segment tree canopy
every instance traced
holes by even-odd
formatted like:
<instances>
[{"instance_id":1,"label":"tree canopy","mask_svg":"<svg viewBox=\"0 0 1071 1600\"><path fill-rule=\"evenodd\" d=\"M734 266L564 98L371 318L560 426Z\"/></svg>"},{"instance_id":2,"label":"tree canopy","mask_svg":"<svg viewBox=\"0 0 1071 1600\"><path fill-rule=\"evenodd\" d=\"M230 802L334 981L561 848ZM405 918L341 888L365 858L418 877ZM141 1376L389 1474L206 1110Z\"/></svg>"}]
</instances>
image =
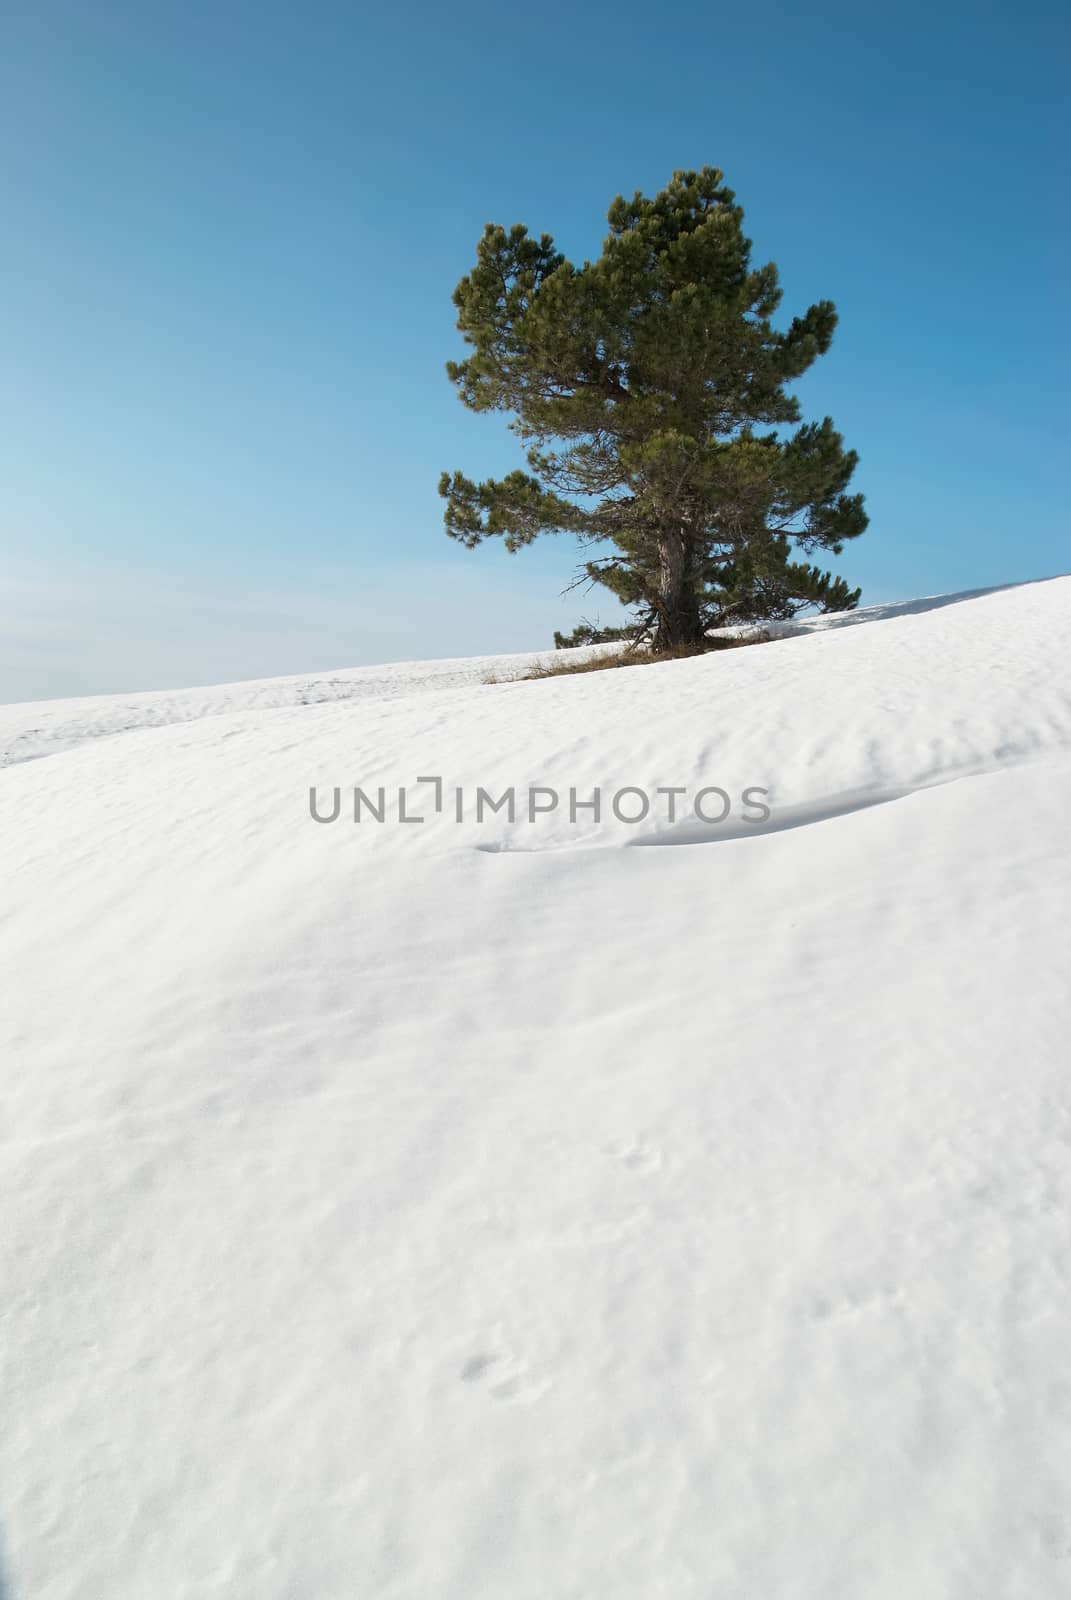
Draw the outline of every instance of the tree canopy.
<instances>
[{"instance_id":1,"label":"tree canopy","mask_svg":"<svg viewBox=\"0 0 1071 1600\"><path fill-rule=\"evenodd\" d=\"M774 263L753 267L741 209L717 168L697 171L678 171L660 194L614 200L601 256L576 267L557 250L551 235L532 236L524 225L484 227L475 265L454 290L458 328L472 353L446 369L466 407L512 413L511 427L526 445L528 470L478 482L457 471L441 475L447 533L470 548L493 536L515 551L545 532L572 532L592 552L581 571L632 608L657 649L698 646L709 627L791 614L806 606L848 610L860 593L805 558L820 552L837 553L868 526L862 496L846 492L857 461L829 419L803 424L799 404L786 388L829 349L837 319L832 301L819 301L780 332L772 323L783 296Z\"/></svg>"}]
</instances>

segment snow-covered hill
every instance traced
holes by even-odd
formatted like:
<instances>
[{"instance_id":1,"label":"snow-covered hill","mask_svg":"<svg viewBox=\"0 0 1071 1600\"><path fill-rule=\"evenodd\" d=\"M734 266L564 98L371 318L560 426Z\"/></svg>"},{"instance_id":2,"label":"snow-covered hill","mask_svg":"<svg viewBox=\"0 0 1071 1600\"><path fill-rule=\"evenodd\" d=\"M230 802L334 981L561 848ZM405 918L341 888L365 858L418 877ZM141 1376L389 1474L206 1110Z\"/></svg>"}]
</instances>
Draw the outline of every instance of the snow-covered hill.
<instances>
[{"instance_id":1,"label":"snow-covered hill","mask_svg":"<svg viewBox=\"0 0 1071 1600\"><path fill-rule=\"evenodd\" d=\"M0 1191L4 1411L0 1434L0 1556L11 1600L189 1600L214 1594L272 1600L1044 1600L1071 1589L1071 957L1066 920L1071 891L1071 578L854 615L749 650L584 676L503 683L527 658L420 664L209 690L2 708L0 797L3 1122ZM478 789L517 804L475 817ZM354 785L384 809L353 821Z\"/></svg>"}]
</instances>

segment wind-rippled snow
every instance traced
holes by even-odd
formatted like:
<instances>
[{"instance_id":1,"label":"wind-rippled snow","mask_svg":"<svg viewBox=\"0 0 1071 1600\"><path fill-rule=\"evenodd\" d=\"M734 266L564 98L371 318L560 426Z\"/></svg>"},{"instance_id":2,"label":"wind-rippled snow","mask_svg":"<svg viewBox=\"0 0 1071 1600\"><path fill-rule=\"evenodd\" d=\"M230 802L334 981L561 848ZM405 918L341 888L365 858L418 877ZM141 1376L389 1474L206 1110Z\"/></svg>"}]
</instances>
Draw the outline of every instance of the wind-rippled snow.
<instances>
[{"instance_id":1,"label":"wind-rippled snow","mask_svg":"<svg viewBox=\"0 0 1071 1600\"><path fill-rule=\"evenodd\" d=\"M1067 915L1071 891L1071 579L830 619L801 636L688 661L539 681L486 684L529 658L430 663L211 690L1 708L9 765L0 778L2 1024L0 1560L10 1600L186 1600L225 1593L267 1600L699 1600L1046 1600L1071 1590L1071 994ZM454 821L450 803L419 826L310 820L308 790L408 785L430 773L461 789L769 788L770 828L545 816Z\"/></svg>"}]
</instances>

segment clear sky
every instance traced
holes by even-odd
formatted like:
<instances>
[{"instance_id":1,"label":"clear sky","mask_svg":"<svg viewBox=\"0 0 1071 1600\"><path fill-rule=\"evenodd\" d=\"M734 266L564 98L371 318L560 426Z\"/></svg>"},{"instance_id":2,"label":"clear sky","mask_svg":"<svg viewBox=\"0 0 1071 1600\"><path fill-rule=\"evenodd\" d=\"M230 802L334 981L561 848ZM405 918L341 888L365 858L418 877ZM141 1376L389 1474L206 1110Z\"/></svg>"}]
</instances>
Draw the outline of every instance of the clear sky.
<instances>
[{"instance_id":1,"label":"clear sky","mask_svg":"<svg viewBox=\"0 0 1071 1600\"><path fill-rule=\"evenodd\" d=\"M607 1L387 6L320 0L5 0L2 26L0 232L0 700L169 686L406 658L540 647L583 615L612 616L610 597L561 594L578 560L571 540L549 538L511 558L492 543L470 554L444 536L436 480L445 467L484 477L524 463L503 418L466 413L442 371L459 349L450 296L488 219L549 231L572 258L597 254L614 194L658 190L676 167L720 165L745 209L756 258L779 263L786 320L817 298L833 298L842 316L833 350L797 388L807 416L830 414L861 458L854 485L867 495L872 528L840 563L867 603L1067 572L1067 302L1070 13L1064 1L725 5Z\"/></svg>"}]
</instances>

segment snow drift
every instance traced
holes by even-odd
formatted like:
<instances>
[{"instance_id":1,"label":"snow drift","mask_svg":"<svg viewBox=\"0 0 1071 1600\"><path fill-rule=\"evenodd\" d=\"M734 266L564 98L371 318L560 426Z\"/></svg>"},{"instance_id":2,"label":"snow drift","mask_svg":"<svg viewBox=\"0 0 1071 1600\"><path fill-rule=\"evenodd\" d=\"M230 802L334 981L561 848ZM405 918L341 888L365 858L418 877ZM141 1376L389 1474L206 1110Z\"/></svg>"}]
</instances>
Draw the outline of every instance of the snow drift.
<instances>
[{"instance_id":1,"label":"snow drift","mask_svg":"<svg viewBox=\"0 0 1071 1600\"><path fill-rule=\"evenodd\" d=\"M772 643L689 661L534 682L483 683L494 662L435 663L204 691L3 708L0 793L3 1127L0 1160L5 1419L0 1434L0 1555L11 1600L252 1596L403 1600L759 1600L1040 1600L1071 1584L1071 1109L1067 911L1071 881L1071 578L854 615ZM582 811L473 815L471 796L537 787L560 794L767 789L768 825ZM440 776L445 801L409 827L392 810L398 788ZM353 821L352 791L383 786L387 814ZM308 796L339 787L339 820L312 821Z\"/></svg>"}]
</instances>

